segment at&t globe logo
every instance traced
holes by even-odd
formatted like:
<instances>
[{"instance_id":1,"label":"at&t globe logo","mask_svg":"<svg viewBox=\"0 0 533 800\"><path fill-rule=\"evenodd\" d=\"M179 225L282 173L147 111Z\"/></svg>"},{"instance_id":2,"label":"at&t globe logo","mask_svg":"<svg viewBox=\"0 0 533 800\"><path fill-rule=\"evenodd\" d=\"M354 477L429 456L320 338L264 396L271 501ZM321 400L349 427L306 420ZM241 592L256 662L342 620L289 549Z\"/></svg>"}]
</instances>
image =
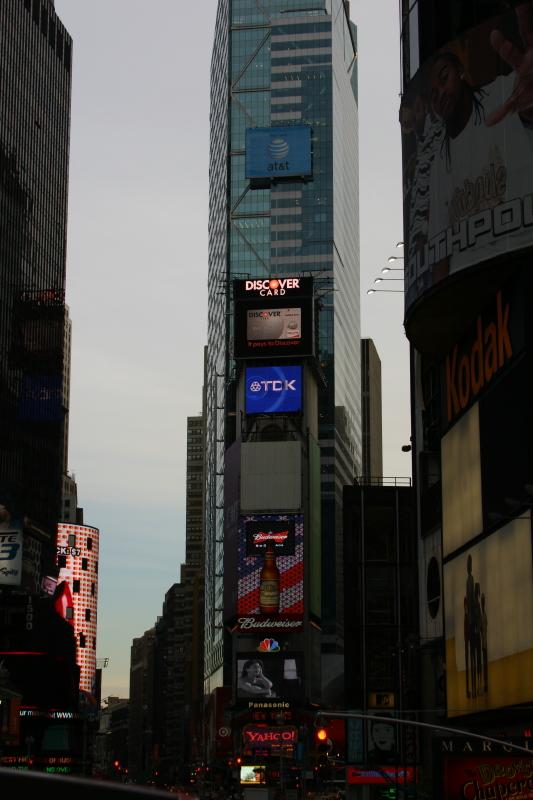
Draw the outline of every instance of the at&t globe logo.
<instances>
[{"instance_id":1,"label":"at&t globe logo","mask_svg":"<svg viewBox=\"0 0 533 800\"><path fill-rule=\"evenodd\" d=\"M278 135L271 138L271 140L268 146L269 153L272 160L268 166L268 170L271 172L289 171L290 167L289 161L287 159L290 148L286 138Z\"/></svg>"}]
</instances>

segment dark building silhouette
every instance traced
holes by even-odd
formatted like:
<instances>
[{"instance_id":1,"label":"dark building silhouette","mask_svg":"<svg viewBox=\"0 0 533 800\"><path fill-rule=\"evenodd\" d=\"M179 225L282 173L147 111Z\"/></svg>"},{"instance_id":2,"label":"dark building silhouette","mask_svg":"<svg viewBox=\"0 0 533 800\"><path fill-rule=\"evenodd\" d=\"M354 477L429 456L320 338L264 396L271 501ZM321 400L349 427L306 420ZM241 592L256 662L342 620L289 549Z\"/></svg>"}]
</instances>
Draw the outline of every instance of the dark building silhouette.
<instances>
[{"instance_id":1,"label":"dark building silhouette","mask_svg":"<svg viewBox=\"0 0 533 800\"><path fill-rule=\"evenodd\" d=\"M130 673L130 692L128 750L128 762L129 774L134 781L142 783L153 779L155 770L154 765L157 754L155 728L157 721L155 686L155 629L153 628L145 632L143 636L134 639L131 648Z\"/></svg>"},{"instance_id":2,"label":"dark building silhouette","mask_svg":"<svg viewBox=\"0 0 533 800\"><path fill-rule=\"evenodd\" d=\"M413 471L415 481L420 579L421 704L428 724L442 722L461 731L485 735L520 740L528 730L533 688L528 662L533 656L533 624L527 610L533 601L532 538L533 477L531 364L533 357L533 333L531 325L533 230L531 223L533 164L530 144L533 115L524 91L533 78L530 62L533 3L478 0L409 3L402 2L402 98L400 118L402 128L405 265L405 329L411 348ZM470 791L466 784L483 786L482 775L497 767L500 751L487 758L472 747L470 759L458 733L453 756L445 753L446 737L436 729L421 736L426 785L420 788L438 799ZM510 776L498 774L488 790L504 796L514 791Z\"/></svg>"},{"instance_id":3,"label":"dark building silhouette","mask_svg":"<svg viewBox=\"0 0 533 800\"><path fill-rule=\"evenodd\" d=\"M371 478L377 479L383 475L382 426L382 397L381 374L381 362L374 343L371 339L361 339L361 407L362 429L362 475L364 480Z\"/></svg>"},{"instance_id":4,"label":"dark building silhouette","mask_svg":"<svg viewBox=\"0 0 533 800\"><path fill-rule=\"evenodd\" d=\"M72 42L49 0L38 2L6 0L0 8L2 89L0 103L0 503L7 507L13 519L28 517L52 540L61 509L61 480L64 469L64 433L68 411L63 383L65 348L65 279Z\"/></svg>"}]
</instances>

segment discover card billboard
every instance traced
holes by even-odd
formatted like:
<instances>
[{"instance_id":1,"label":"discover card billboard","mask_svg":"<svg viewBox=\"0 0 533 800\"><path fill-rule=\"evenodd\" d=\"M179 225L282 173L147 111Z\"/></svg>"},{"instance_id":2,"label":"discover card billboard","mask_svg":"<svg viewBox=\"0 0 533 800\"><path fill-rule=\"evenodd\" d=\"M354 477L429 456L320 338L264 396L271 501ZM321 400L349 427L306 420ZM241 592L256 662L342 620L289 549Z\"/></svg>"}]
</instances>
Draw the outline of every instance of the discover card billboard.
<instances>
[{"instance_id":1,"label":"discover card billboard","mask_svg":"<svg viewBox=\"0 0 533 800\"><path fill-rule=\"evenodd\" d=\"M457 40L450 42L421 67L406 88L401 107L404 194L406 311L425 292L446 277L484 261L533 245L533 3L519 3L512 11L493 18L466 32Z\"/></svg>"}]
</instances>

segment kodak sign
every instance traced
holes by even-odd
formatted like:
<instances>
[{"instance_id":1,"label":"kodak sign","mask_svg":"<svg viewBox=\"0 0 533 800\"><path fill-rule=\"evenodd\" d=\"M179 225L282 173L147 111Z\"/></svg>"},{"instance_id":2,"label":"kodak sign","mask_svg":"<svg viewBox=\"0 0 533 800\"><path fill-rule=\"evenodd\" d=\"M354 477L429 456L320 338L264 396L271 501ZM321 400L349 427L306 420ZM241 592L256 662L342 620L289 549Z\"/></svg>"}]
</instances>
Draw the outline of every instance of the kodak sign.
<instances>
[{"instance_id":1,"label":"kodak sign","mask_svg":"<svg viewBox=\"0 0 533 800\"><path fill-rule=\"evenodd\" d=\"M509 320L510 308L508 303L503 304L501 292L498 292L496 298L496 313L493 319L484 326L481 315L477 318L475 339L467 349L460 351L457 344L446 358L445 367L445 378L447 417L449 423L478 396L480 392L512 356L513 352L509 329Z\"/></svg>"}]
</instances>

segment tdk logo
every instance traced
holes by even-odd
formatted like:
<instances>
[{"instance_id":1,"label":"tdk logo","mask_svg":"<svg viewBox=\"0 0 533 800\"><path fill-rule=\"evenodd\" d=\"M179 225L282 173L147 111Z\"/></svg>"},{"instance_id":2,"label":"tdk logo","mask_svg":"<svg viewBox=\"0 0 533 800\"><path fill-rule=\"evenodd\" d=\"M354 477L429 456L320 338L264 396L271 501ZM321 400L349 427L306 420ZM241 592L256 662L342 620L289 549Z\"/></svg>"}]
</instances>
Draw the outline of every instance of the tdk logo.
<instances>
[{"instance_id":1,"label":"tdk logo","mask_svg":"<svg viewBox=\"0 0 533 800\"><path fill-rule=\"evenodd\" d=\"M247 367L245 377L245 404L246 414L296 413L302 410L302 366L285 366Z\"/></svg>"},{"instance_id":2,"label":"tdk logo","mask_svg":"<svg viewBox=\"0 0 533 800\"><path fill-rule=\"evenodd\" d=\"M258 392L262 391L266 392L271 391L276 392L291 391L295 392L297 391L295 378L292 380L253 380L250 384L249 388L251 392Z\"/></svg>"}]
</instances>

